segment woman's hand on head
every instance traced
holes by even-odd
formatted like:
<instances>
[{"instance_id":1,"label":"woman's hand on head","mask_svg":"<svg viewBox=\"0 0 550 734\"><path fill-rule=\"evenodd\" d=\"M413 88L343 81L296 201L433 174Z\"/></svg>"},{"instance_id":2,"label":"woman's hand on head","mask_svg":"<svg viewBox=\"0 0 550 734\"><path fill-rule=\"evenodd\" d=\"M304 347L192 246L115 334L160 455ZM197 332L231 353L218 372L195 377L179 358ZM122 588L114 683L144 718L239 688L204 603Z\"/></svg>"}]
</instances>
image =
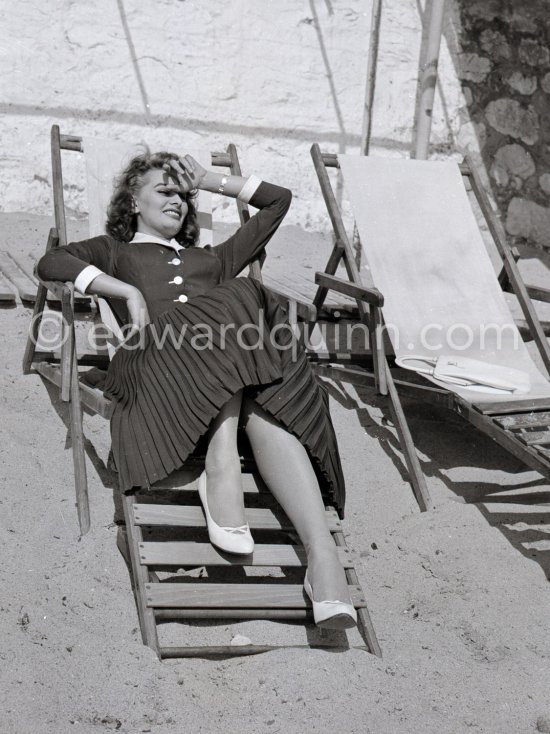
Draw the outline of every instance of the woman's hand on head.
<instances>
[{"instance_id":1,"label":"woman's hand on head","mask_svg":"<svg viewBox=\"0 0 550 734\"><path fill-rule=\"evenodd\" d=\"M150 318L145 300L141 292L136 288L134 288L126 300L129 317L129 324L132 328L132 332L142 329L150 322Z\"/></svg>"},{"instance_id":2,"label":"woman's hand on head","mask_svg":"<svg viewBox=\"0 0 550 734\"><path fill-rule=\"evenodd\" d=\"M164 168L167 172L175 177L179 184L182 192L186 193L194 189L198 189L207 173L206 169L190 155L186 155L177 159L171 159L170 162L165 164Z\"/></svg>"}]
</instances>

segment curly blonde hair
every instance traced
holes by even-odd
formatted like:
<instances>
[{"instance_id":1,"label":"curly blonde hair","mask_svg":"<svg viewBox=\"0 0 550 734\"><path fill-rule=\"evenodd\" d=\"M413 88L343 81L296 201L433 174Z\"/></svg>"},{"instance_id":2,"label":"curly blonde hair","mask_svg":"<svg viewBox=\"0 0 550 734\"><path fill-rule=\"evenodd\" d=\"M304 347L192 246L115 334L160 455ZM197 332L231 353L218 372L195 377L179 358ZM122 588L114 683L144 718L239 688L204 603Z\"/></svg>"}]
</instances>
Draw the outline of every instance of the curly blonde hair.
<instances>
[{"instance_id":1,"label":"curly blonde hair","mask_svg":"<svg viewBox=\"0 0 550 734\"><path fill-rule=\"evenodd\" d=\"M126 242L132 241L137 229L137 216L133 211L133 197L142 185L142 177L151 169L162 169L165 163L178 158L176 154L163 151L154 153L147 150L142 154L134 157L116 180L113 195L108 207L106 229L109 234L119 241ZM195 246L198 242L199 232L198 218L194 200L198 194L195 190L184 195L189 210L175 239L184 247Z\"/></svg>"}]
</instances>

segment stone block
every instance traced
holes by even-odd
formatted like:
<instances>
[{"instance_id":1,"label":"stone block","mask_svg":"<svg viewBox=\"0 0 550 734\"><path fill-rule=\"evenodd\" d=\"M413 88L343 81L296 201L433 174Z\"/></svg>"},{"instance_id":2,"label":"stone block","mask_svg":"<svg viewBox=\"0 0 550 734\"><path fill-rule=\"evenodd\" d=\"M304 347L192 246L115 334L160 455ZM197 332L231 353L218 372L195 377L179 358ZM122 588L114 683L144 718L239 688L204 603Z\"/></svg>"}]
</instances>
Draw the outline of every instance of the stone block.
<instances>
[{"instance_id":1,"label":"stone block","mask_svg":"<svg viewBox=\"0 0 550 734\"><path fill-rule=\"evenodd\" d=\"M531 154L518 144L509 144L501 147L495 154L495 160L511 175L524 180L535 174L536 167Z\"/></svg>"},{"instance_id":2,"label":"stone block","mask_svg":"<svg viewBox=\"0 0 550 734\"><path fill-rule=\"evenodd\" d=\"M506 83L515 91L523 95L531 95L537 90L537 78L534 76L526 76L519 71L514 71L511 75L506 78Z\"/></svg>"},{"instance_id":3,"label":"stone block","mask_svg":"<svg viewBox=\"0 0 550 734\"><path fill-rule=\"evenodd\" d=\"M545 194L550 195L550 173L543 173L539 178L539 184L541 188Z\"/></svg>"},{"instance_id":4,"label":"stone block","mask_svg":"<svg viewBox=\"0 0 550 734\"><path fill-rule=\"evenodd\" d=\"M471 89L468 87L463 87L462 90L463 95L465 104L468 106L472 105L473 99L473 95Z\"/></svg>"},{"instance_id":5,"label":"stone block","mask_svg":"<svg viewBox=\"0 0 550 734\"><path fill-rule=\"evenodd\" d=\"M502 164L495 161L491 166L490 171L491 176L499 187L506 187L509 182L509 177L508 173L506 169Z\"/></svg>"},{"instance_id":6,"label":"stone block","mask_svg":"<svg viewBox=\"0 0 550 734\"><path fill-rule=\"evenodd\" d=\"M468 0L460 2L465 12L472 17L492 21L493 19L502 17L503 13L503 9L501 0Z\"/></svg>"},{"instance_id":7,"label":"stone block","mask_svg":"<svg viewBox=\"0 0 550 734\"><path fill-rule=\"evenodd\" d=\"M516 7L513 12L510 18L510 27L514 30L526 33L536 33L538 29L536 19L529 12L527 8L525 6L521 7Z\"/></svg>"},{"instance_id":8,"label":"stone block","mask_svg":"<svg viewBox=\"0 0 550 734\"><path fill-rule=\"evenodd\" d=\"M511 56L511 52L509 44L505 36L497 30L487 29L481 33L480 42L482 50L494 59L509 59Z\"/></svg>"},{"instance_id":9,"label":"stone block","mask_svg":"<svg viewBox=\"0 0 550 734\"><path fill-rule=\"evenodd\" d=\"M540 125L537 113L533 106L524 107L518 101L507 98L500 98L489 103L486 108L486 118L489 125L499 132L521 140L530 146L538 142Z\"/></svg>"},{"instance_id":10,"label":"stone block","mask_svg":"<svg viewBox=\"0 0 550 734\"><path fill-rule=\"evenodd\" d=\"M514 236L520 237L534 244L545 247L550 247L550 209L523 198L516 197L511 200L508 208L506 220L506 229L508 233Z\"/></svg>"},{"instance_id":11,"label":"stone block","mask_svg":"<svg viewBox=\"0 0 550 734\"><path fill-rule=\"evenodd\" d=\"M549 72L544 75L544 76L541 81L541 87L545 93L550 94L550 72Z\"/></svg>"},{"instance_id":12,"label":"stone block","mask_svg":"<svg viewBox=\"0 0 550 734\"><path fill-rule=\"evenodd\" d=\"M458 74L460 79L477 83L483 82L491 70L492 66L490 59L481 56L475 53L463 53L459 55L459 63Z\"/></svg>"},{"instance_id":13,"label":"stone block","mask_svg":"<svg viewBox=\"0 0 550 734\"><path fill-rule=\"evenodd\" d=\"M533 39L524 39L520 42L519 49L519 57L521 62L536 68L545 67L549 65L550 61L550 52L548 48L540 44Z\"/></svg>"}]
</instances>

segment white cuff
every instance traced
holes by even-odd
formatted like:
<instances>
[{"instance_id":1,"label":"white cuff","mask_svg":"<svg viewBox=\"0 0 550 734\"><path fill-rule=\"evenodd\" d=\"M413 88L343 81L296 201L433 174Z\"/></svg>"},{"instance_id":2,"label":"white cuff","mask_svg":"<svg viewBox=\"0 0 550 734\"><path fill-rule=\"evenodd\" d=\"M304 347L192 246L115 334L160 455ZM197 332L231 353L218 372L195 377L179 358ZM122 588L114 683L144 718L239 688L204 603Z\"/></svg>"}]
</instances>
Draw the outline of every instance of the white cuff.
<instances>
[{"instance_id":1,"label":"white cuff","mask_svg":"<svg viewBox=\"0 0 550 734\"><path fill-rule=\"evenodd\" d=\"M262 181L258 176L252 175L247 180L243 187L237 196L237 198L244 203L248 204L258 188Z\"/></svg>"},{"instance_id":2,"label":"white cuff","mask_svg":"<svg viewBox=\"0 0 550 734\"><path fill-rule=\"evenodd\" d=\"M79 293L84 294L91 283L98 275L105 274L100 269L92 265L88 265L81 271L75 280L74 284L75 288Z\"/></svg>"}]
</instances>

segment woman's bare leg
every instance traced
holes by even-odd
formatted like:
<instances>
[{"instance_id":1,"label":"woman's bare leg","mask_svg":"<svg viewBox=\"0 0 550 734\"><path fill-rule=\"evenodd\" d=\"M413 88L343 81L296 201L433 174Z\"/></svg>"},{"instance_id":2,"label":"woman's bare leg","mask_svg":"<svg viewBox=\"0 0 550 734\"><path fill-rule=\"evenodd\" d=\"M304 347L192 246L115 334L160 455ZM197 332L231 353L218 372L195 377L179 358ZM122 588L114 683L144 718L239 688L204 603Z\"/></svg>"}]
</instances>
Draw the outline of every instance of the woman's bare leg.
<instances>
[{"instance_id":1,"label":"woman's bare leg","mask_svg":"<svg viewBox=\"0 0 550 734\"><path fill-rule=\"evenodd\" d=\"M239 453L237 447L237 431L242 401L242 391L238 391L224 406L212 424L209 433L209 440L205 465L207 480L207 492L208 506L212 517L217 524L222 526L235 527L245 524L244 506Z\"/></svg>"},{"instance_id":2,"label":"woman's bare leg","mask_svg":"<svg viewBox=\"0 0 550 734\"><path fill-rule=\"evenodd\" d=\"M246 430L259 471L263 479L293 524L306 550L308 561L308 576L316 601L335 600L350 603L345 572L338 559L336 547L327 525L324 506L317 478L306 450L297 438L288 432L268 414L250 399L245 399L243 410L246 423Z\"/></svg>"}]
</instances>

